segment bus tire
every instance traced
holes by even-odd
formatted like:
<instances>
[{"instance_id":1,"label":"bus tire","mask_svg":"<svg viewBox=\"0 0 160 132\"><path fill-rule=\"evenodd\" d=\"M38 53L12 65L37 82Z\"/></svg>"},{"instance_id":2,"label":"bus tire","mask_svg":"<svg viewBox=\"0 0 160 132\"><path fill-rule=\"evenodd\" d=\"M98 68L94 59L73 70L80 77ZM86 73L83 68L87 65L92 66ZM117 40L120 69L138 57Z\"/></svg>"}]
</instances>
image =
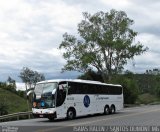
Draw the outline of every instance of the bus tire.
<instances>
[{"instance_id":1,"label":"bus tire","mask_svg":"<svg viewBox=\"0 0 160 132\"><path fill-rule=\"evenodd\" d=\"M74 108L69 108L67 112L67 119L71 120L75 118L76 116L76 112Z\"/></svg>"},{"instance_id":2,"label":"bus tire","mask_svg":"<svg viewBox=\"0 0 160 132\"><path fill-rule=\"evenodd\" d=\"M104 108L104 115L108 115L110 111L109 108L109 106L107 104Z\"/></svg>"},{"instance_id":3,"label":"bus tire","mask_svg":"<svg viewBox=\"0 0 160 132\"><path fill-rule=\"evenodd\" d=\"M116 109L114 105L111 105L110 112L111 114L115 114L116 113Z\"/></svg>"}]
</instances>

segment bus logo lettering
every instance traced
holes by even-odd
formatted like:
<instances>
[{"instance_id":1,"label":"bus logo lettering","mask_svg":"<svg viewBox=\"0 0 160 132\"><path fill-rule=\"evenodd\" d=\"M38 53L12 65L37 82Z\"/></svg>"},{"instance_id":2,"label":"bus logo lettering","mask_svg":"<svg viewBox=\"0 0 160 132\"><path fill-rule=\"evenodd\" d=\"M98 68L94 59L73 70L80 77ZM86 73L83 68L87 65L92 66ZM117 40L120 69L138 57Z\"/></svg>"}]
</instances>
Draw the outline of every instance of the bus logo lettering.
<instances>
[{"instance_id":1,"label":"bus logo lettering","mask_svg":"<svg viewBox=\"0 0 160 132\"><path fill-rule=\"evenodd\" d=\"M83 101L85 107L89 107L90 103L90 99L88 95L85 95Z\"/></svg>"}]
</instances>

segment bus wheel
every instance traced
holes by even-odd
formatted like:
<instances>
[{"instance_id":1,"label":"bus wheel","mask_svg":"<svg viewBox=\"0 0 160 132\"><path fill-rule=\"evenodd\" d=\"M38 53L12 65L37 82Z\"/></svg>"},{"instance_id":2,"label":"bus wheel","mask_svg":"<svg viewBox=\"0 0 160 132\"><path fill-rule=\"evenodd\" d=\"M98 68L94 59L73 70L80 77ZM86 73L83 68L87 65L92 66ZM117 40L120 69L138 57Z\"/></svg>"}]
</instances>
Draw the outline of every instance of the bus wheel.
<instances>
[{"instance_id":1,"label":"bus wheel","mask_svg":"<svg viewBox=\"0 0 160 132\"><path fill-rule=\"evenodd\" d=\"M110 113L113 114L115 114L116 110L114 105L112 105L110 109Z\"/></svg>"},{"instance_id":2,"label":"bus wheel","mask_svg":"<svg viewBox=\"0 0 160 132\"><path fill-rule=\"evenodd\" d=\"M104 109L104 114L107 115L109 114L109 106L107 104Z\"/></svg>"},{"instance_id":3,"label":"bus wheel","mask_svg":"<svg viewBox=\"0 0 160 132\"><path fill-rule=\"evenodd\" d=\"M69 110L68 108L67 115L67 119L71 120L75 118L76 114L75 115L75 110L70 108Z\"/></svg>"}]
</instances>

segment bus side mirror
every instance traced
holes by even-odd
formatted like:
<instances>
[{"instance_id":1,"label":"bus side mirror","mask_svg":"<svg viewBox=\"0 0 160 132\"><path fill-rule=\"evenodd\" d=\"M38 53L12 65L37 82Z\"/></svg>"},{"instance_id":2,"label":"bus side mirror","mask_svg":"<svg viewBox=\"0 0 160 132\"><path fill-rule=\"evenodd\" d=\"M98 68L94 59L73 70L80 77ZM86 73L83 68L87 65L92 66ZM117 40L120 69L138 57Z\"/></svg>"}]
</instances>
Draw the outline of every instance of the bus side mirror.
<instances>
[{"instance_id":1,"label":"bus side mirror","mask_svg":"<svg viewBox=\"0 0 160 132\"><path fill-rule=\"evenodd\" d=\"M32 93L34 93L34 90L31 90L27 92L27 99L29 99L29 95Z\"/></svg>"},{"instance_id":2,"label":"bus side mirror","mask_svg":"<svg viewBox=\"0 0 160 132\"><path fill-rule=\"evenodd\" d=\"M35 91L31 90L27 92L27 96L28 96Z\"/></svg>"}]
</instances>

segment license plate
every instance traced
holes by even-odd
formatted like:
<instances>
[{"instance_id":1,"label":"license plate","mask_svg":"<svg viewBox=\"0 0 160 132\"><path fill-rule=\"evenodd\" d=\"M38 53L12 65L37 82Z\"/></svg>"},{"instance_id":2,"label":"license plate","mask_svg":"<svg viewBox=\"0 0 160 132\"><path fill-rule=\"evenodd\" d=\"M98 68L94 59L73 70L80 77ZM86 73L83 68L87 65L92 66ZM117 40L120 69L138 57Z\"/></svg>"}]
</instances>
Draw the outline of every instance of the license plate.
<instances>
[{"instance_id":1,"label":"license plate","mask_svg":"<svg viewBox=\"0 0 160 132\"><path fill-rule=\"evenodd\" d=\"M43 115L39 115L39 117L43 117Z\"/></svg>"}]
</instances>

